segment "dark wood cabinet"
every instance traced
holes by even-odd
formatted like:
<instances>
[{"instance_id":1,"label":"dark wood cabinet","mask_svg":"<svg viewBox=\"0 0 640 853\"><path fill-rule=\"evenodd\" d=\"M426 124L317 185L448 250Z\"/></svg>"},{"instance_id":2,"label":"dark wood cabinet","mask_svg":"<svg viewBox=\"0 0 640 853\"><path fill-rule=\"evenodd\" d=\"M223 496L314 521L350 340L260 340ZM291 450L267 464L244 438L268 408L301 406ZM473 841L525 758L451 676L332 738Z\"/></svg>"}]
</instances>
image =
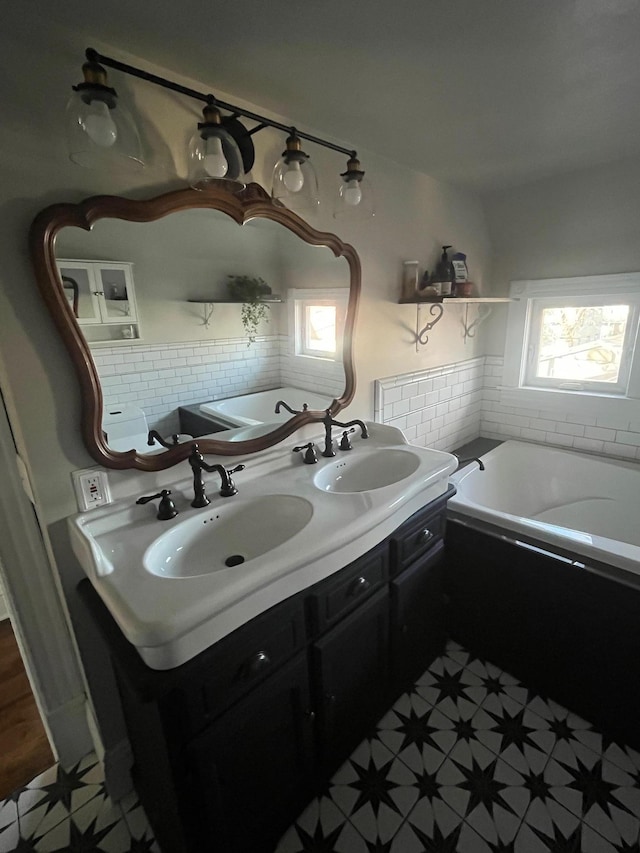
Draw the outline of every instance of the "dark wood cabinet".
<instances>
[{"instance_id":1,"label":"dark wood cabinet","mask_svg":"<svg viewBox=\"0 0 640 853\"><path fill-rule=\"evenodd\" d=\"M219 849L239 852L272 850L294 815L304 807L312 792L314 714L311 703L306 655L304 651L265 681L242 701L221 716L187 746L187 765L193 776L194 811L200 816L194 823L194 850L212 849L211 839L225 839Z\"/></svg>"},{"instance_id":2,"label":"dark wood cabinet","mask_svg":"<svg viewBox=\"0 0 640 853\"><path fill-rule=\"evenodd\" d=\"M133 778L158 842L165 853L193 853L208 849L220 853L268 853L308 800L327 782L330 774L342 763L401 691L439 654L444 640L444 609L440 573L446 502L454 489L418 512L385 541L348 566L306 590L276 605L182 666L170 671L150 671L120 632L87 580L79 588L110 646L134 757Z\"/></svg>"},{"instance_id":3,"label":"dark wood cabinet","mask_svg":"<svg viewBox=\"0 0 640 853\"><path fill-rule=\"evenodd\" d=\"M399 693L409 688L412 683L444 649L447 635L447 625L443 583L444 562L443 558L444 544L440 541L413 565L391 581L390 587L391 605L391 676L394 692Z\"/></svg>"},{"instance_id":4,"label":"dark wood cabinet","mask_svg":"<svg viewBox=\"0 0 640 853\"><path fill-rule=\"evenodd\" d=\"M388 593L386 587L374 595L356 611L352 617L344 620L311 646L311 673L317 711L319 758L321 774L329 776L358 744L369 726L373 725L386 708L390 697L388 687Z\"/></svg>"}]
</instances>

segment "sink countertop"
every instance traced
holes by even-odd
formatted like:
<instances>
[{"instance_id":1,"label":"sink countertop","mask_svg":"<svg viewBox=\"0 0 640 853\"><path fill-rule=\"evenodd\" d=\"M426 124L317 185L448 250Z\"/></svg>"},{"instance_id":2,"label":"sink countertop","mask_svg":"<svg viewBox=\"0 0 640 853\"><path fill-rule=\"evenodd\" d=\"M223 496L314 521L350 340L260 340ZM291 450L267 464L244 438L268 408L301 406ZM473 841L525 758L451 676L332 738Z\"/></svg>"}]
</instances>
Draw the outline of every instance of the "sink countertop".
<instances>
[{"instance_id":1,"label":"sink countertop","mask_svg":"<svg viewBox=\"0 0 640 853\"><path fill-rule=\"evenodd\" d=\"M193 491L192 478L186 461L180 473L186 474L171 484L172 497L180 514L169 522L156 520L157 504L137 505L132 497L68 519L74 551L88 577L124 634L151 668L163 670L178 666L267 609L323 579L358 558L387 537L412 514L447 491L448 477L458 464L456 458L447 453L408 445L399 429L372 423L368 440L353 438L353 450L326 459L318 452L318 465L307 465L291 451L294 441L245 458L216 458L229 468L243 460L247 469L233 476L239 493L229 499L218 496L219 476L203 474L211 504L199 510L189 506ZM216 514L232 506L240 511L244 505L276 495L295 496L310 503L314 509L307 524L280 545L240 565L182 577L155 574L144 566L148 549L165 533L196 517L215 524ZM346 470L353 459L361 468L375 464L375 454L391 449L419 456L418 470L396 483L364 491L326 491L313 483L315 478L337 464Z\"/></svg>"}]
</instances>

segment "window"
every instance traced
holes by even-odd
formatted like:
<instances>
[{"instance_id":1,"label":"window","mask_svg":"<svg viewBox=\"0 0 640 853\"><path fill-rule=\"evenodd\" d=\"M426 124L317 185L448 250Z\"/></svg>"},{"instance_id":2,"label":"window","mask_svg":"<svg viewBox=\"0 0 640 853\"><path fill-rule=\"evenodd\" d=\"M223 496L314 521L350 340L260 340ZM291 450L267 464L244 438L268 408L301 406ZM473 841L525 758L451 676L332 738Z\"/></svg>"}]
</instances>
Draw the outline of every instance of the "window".
<instances>
[{"instance_id":1,"label":"window","mask_svg":"<svg viewBox=\"0 0 640 853\"><path fill-rule=\"evenodd\" d=\"M513 282L510 296L516 300L510 307L505 354L503 401L515 392L520 404L548 408L559 405L575 405L584 409L584 401L604 398L638 402L640 398L640 347L637 342L640 311L640 273L615 276L599 276L571 279Z\"/></svg>"},{"instance_id":2,"label":"window","mask_svg":"<svg viewBox=\"0 0 640 853\"><path fill-rule=\"evenodd\" d=\"M297 289L289 292L289 303L293 312L293 336L296 356L342 362L342 342L348 297L348 291L342 289L306 290Z\"/></svg>"}]
</instances>

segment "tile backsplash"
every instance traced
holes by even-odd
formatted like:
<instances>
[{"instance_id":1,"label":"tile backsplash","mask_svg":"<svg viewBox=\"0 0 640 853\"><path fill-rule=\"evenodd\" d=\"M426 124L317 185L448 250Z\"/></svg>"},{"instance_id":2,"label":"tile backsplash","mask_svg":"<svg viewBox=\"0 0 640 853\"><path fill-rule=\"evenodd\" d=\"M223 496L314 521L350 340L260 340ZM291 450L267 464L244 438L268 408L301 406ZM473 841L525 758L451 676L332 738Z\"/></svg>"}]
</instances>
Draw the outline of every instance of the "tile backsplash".
<instances>
[{"instance_id":1,"label":"tile backsplash","mask_svg":"<svg viewBox=\"0 0 640 853\"><path fill-rule=\"evenodd\" d=\"M288 337L282 335L262 336L248 347L246 338L220 339L209 342L101 347L92 351L101 382L105 406L132 404L144 409L150 427L165 435L179 431L178 406L226 398L287 385L311 389L319 393L326 392L330 400L344 390L344 372L342 367L312 359L307 362L290 357Z\"/></svg>"},{"instance_id":2,"label":"tile backsplash","mask_svg":"<svg viewBox=\"0 0 640 853\"><path fill-rule=\"evenodd\" d=\"M484 356L415 373L406 374L375 381L375 420L401 428L409 441L419 445L449 451L479 436L504 440L512 438L570 448L625 459L640 460L640 423L622 420L618 416L607 415L605 401L600 415L580 415L569 412L534 410L501 403L499 387L502 383L503 357Z\"/></svg>"}]
</instances>

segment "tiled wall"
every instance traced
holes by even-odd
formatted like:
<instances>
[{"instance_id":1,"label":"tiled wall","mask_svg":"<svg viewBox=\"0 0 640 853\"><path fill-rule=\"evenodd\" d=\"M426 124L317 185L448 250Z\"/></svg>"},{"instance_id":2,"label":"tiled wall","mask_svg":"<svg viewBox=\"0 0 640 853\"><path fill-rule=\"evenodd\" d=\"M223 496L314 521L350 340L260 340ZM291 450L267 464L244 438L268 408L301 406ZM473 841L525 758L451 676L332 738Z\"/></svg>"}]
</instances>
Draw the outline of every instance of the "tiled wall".
<instances>
[{"instance_id":1,"label":"tiled wall","mask_svg":"<svg viewBox=\"0 0 640 853\"><path fill-rule=\"evenodd\" d=\"M258 339L248 348L246 338L225 339L211 342L103 347L94 349L93 355L100 377L106 406L133 404L143 409L150 427L165 435L179 431L177 406L224 398L286 385L308 389L332 399L344 390L344 372L341 365L336 366L317 360L292 359L288 354L288 338L274 335Z\"/></svg>"},{"instance_id":2,"label":"tiled wall","mask_svg":"<svg viewBox=\"0 0 640 853\"><path fill-rule=\"evenodd\" d=\"M640 423L606 415L606 402L601 415L590 416L530 409L501 404L499 387L502 383L503 357L485 356L417 373L407 374L376 381L375 400L375 420L399 427L411 443L449 451L478 436L500 439L516 438L620 458L640 460Z\"/></svg>"},{"instance_id":3,"label":"tiled wall","mask_svg":"<svg viewBox=\"0 0 640 853\"><path fill-rule=\"evenodd\" d=\"M411 443L449 451L478 436L480 432L484 371L484 357L479 357L466 361L376 381L375 386L375 420L400 428Z\"/></svg>"},{"instance_id":4,"label":"tiled wall","mask_svg":"<svg viewBox=\"0 0 640 853\"><path fill-rule=\"evenodd\" d=\"M566 412L535 410L500 403L498 386L502 383L503 358L487 356L485 360L485 380L482 419L480 429L483 436L500 439L515 438L627 459L640 460L640 423L606 414L606 402L602 407L602 414L590 416Z\"/></svg>"}]
</instances>

